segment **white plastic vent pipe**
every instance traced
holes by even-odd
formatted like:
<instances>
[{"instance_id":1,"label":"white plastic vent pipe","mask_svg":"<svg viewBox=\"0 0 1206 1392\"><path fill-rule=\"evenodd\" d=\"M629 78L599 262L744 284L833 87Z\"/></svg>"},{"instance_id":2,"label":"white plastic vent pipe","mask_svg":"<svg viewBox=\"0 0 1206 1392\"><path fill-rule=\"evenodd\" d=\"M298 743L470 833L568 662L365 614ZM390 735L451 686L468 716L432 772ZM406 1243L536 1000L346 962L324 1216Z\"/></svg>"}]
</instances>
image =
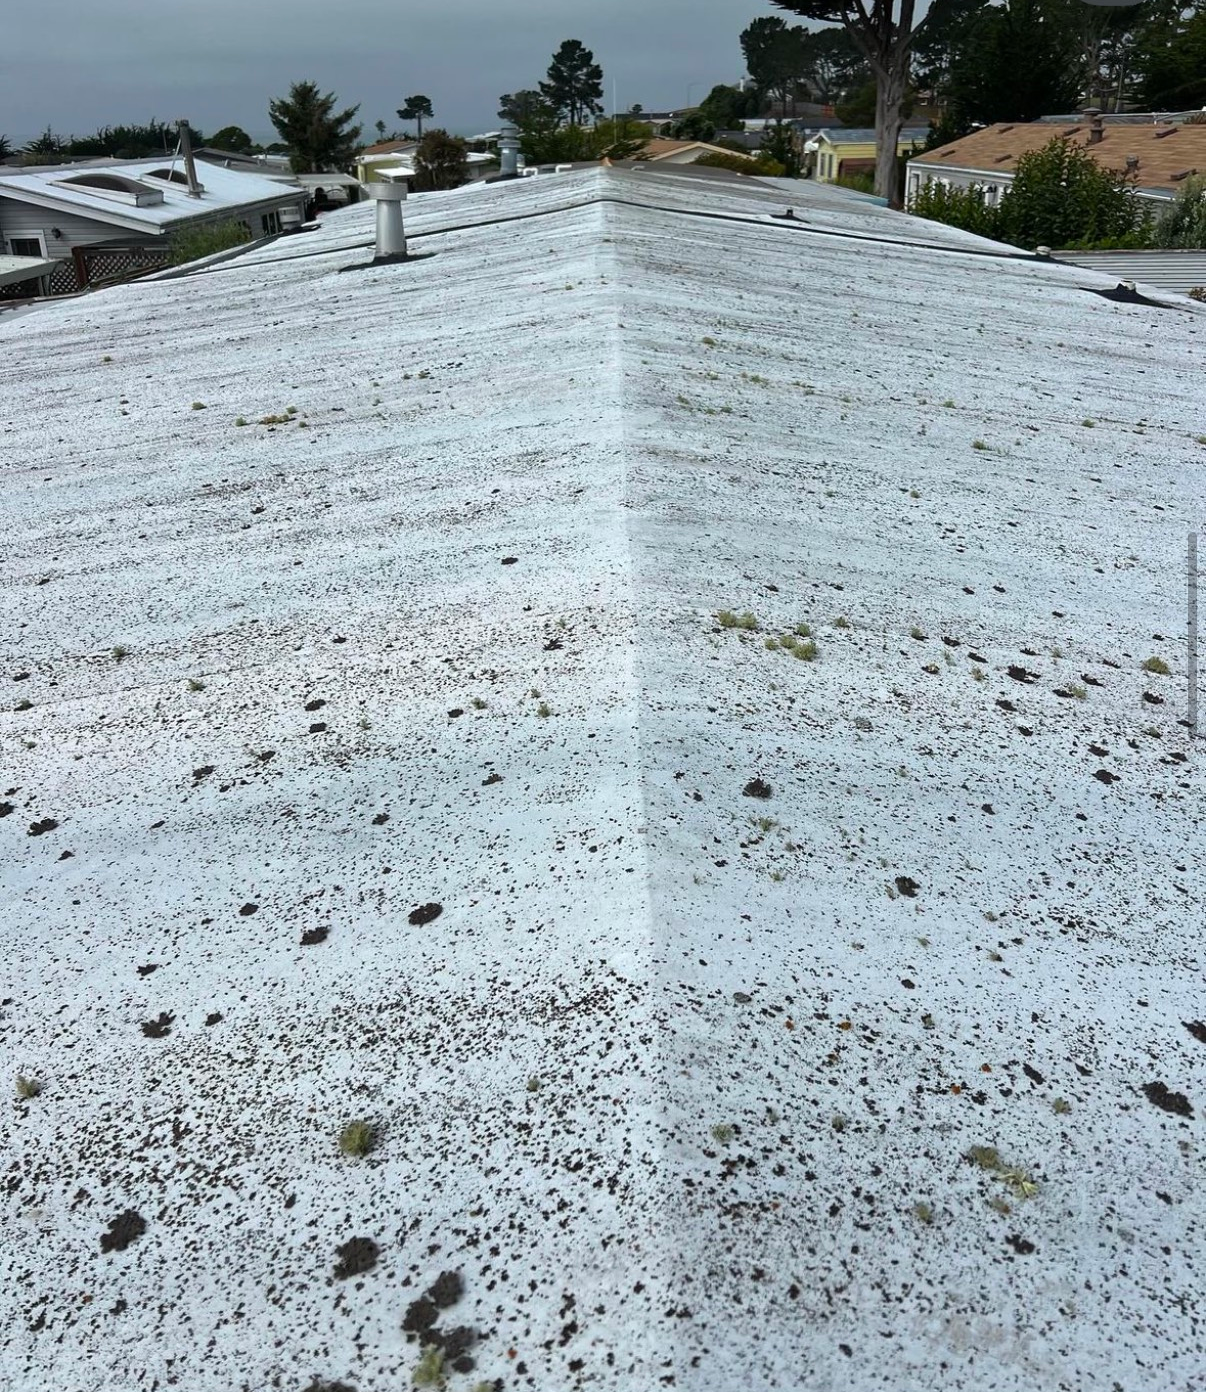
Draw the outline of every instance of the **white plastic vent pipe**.
<instances>
[{"instance_id":1,"label":"white plastic vent pipe","mask_svg":"<svg viewBox=\"0 0 1206 1392\"><path fill-rule=\"evenodd\" d=\"M408 189L405 181L392 182L372 181L365 186L369 197L376 201L376 243L374 260L379 261L404 258L407 253L402 207L402 203L406 200Z\"/></svg>"}]
</instances>

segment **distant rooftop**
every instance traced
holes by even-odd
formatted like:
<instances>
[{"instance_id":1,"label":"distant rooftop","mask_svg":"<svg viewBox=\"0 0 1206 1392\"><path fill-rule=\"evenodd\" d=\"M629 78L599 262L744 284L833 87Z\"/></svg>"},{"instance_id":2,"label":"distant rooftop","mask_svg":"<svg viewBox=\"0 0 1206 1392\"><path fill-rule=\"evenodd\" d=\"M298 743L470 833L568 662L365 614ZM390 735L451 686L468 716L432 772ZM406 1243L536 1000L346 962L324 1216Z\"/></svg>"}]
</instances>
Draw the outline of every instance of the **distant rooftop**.
<instances>
[{"instance_id":1,"label":"distant rooftop","mask_svg":"<svg viewBox=\"0 0 1206 1392\"><path fill-rule=\"evenodd\" d=\"M1191 119L1201 117L1206 108L1174 112L1101 112L1103 123L1115 125L1182 124ZM1060 115L1047 115L1039 118L1039 122L1045 124L1074 124L1085 120L1084 110Z\"/></svg>"},{"instance_id":2,"label":"distant rooftop","mask_svg":"<svg viewBox=\"0 0 1206 1392\"><path fill-rule=\"evenodd\" d=\"M825 126L816 130L816 137L823 137L831 143L846 144L855 144L876 143L876 133L875 128L860 128L833 126ZM899 141L925 141L929 132L928 124L922 126L907 126L901 129Z\"/></svg>"},{"instance_id":3,"label":"distant rooftop","mask_svg":"<svg viewBox=\"0 0 1206 1392\"><path fill-rule=\"evenodd\" d=\"M279 203L293 185L205 162L198 165L198 178L204 190L197 197L189 194L182 160L167 158L62 166L38 170L0 170L0 197L31 203L44 208L93 216L120 226L162 230L177 222L195 219L205 214L263 203Z\"/></svg>"},{"instance_id":4,"label":"distant rooftop","mask_svg":"<svg viewBox=\"0 0 1206 1392\"><path fill-rule=\"evenodd\" d=\"M1090 141L1090 121L1083 117L1059 126L1046 122L993 124L946 145L913 157L909 164L927 167L954 167L979 171L1012 173L1020 156L1039 149L1055 138L1064 137L1072 146L1086 150L1099 164L1123 172L1131 160L1137 188L1172 193L1191 174L1206 169L1206 125L1103 123L1099 142Z\"/></svg>"}]
</instances>

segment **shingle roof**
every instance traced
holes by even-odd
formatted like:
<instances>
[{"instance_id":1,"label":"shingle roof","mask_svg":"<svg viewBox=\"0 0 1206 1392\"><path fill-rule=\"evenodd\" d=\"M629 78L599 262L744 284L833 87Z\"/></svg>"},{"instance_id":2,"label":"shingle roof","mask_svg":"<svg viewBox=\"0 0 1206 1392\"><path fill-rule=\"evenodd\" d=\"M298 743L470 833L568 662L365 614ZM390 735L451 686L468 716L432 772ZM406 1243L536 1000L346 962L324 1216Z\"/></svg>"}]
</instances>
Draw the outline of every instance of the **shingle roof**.
<instances>
[{"instance_id":1,"label":"shingle roof","mask_svg":"<svg viewBox=\"0 0 1206 1392\"><path fill-rule=\"evenodd\" d=\"M674 154L689 151L698 151L700 155L717 154L733 155L737 158L749 158L753 160L754 156L741 151L733 151L708 142L660 137L653 137L645 142L639 153L639 158L656 162Z\"/></svg>"},{"instance_id":2,"label":"shingle roof","mask_svg":"<svg viewBox=\"0 0 1206 1392\"><path fill-rule=\"evenodd\" d=\"M417 140L409 138L399 138L376 143L363 148L360 152L360 157L389 154L413 150L419 144Z\"/></svg>"},{"instance_id":3,"label":"shingle roof","mask_svg":"<svg viewBox=\"0 0 1206 1392\"><path fill-rule=\"evenodd\" d=\"M1083 148L1104 167L1124 171L1128 156L1137 157L1136 180L1138 187L1175 190L1186 174L1206 169L1206 125L1129 125L1104 123L1100 142L1089 145L1089 123L1085 120L1058 127L1042 123L1016 124L998 123L912 159L909 164L940 167L949 166L983 171L987 174L1012 173L1020 155L1039 149L1062 134L1075 146Z\"/></svg>"},{"instance_id":4,"label":"shingle roof","mask_svg":"<svg viewBox=\"0 0 1206 1392\"><path fill-rule=\"evenodd\" d=\"M0 1246L0 1384L13 1392L345 1386L399 1392L435 1331L477 1330L472 1377L517 1392L1186 1388L1200 1373L1202 1043L1201 906L1206 900L1201 779L1183 716L1185 531L1200 518L1206 308L1115 304L1085 291L1104 280L816 188L702 181L647 165L472 187L407 203L415 261L366 270L374 209L360 206L188 279L133 284L0 323L4 786L0 790L4 1072L44 1086L0 1108L5 1236ZM379 1125L378 1148L360 1160L339 1153L340 1129L362 1116Z\"/></svg>"}]
</instances>

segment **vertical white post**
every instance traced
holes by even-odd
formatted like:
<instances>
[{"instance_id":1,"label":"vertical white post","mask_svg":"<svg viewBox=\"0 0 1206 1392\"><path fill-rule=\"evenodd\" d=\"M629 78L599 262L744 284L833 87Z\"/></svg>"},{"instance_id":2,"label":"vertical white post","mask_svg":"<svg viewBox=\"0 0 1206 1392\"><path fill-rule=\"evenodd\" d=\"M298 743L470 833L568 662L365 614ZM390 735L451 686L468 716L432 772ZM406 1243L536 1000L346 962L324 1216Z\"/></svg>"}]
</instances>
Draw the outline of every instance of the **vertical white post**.
<instances>
[{"instance_id":1,"label":"vertical white post","mask_svg":"<svg viewBox=\"0 0 1206 1392\"><path fill-rule=\"evenodd\" d=\"M1187 569L1188 591L1188 703L1187 720L1191 738L1196 738L1198 733L1197 709L1198 701L1198 611L1197 592L1198 570L1198 532L1190 532L1188 539L1188 565Z\"/></svg>"}]
</instances>

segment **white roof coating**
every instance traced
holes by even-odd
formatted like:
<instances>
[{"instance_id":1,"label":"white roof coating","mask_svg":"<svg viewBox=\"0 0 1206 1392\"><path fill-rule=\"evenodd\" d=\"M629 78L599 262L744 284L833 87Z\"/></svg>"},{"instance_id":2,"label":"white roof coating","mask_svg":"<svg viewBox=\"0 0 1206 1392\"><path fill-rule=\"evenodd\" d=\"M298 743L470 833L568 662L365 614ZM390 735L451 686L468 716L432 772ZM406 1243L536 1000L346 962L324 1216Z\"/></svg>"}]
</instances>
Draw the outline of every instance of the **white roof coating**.
<instances>
[{"instance_id":1,"label":"white roof coating","mask_svg":"<svg viewBox=\"0 0 1206 1392\"><path fill-rule=\"evenodd\" d=\"M367 270L371 206L183 279L139 282L0 324L0 503L5 521L0 879L5 901L0 1050L13 1093L3 1107L2 1385L13 1392L213 1392L426 1386L525 1392L781 1389L1187 1389L1201 1385L1203 1350L1203 785L1185 716L1185 535L1203 500L1206 310L1109 302L1090 271L981 254L987 244L822 191L797 194L798 226L772 220L789 196L753 183L601 169L420 197L405 205L416 260ZM360 1118L374 1129L369 1154L341 1154L342 1128Z\"/></svg>"},{"instance_id":2,"label":"white roof coating","mask_svg":"<svg viewBox=\"0 0 1206 1392\"><path fill-rule=\"evenodd\" d=\"M0 285L19 283L25 280L48 274L59 264L57 260L35 257L0 254Z\"/></svg>"},{"instance_id":3,"label":"white roof coating","mask_svg":"<svg viewBox=\"0 0 1206 1392\"><path fill-rule=\"evenodd\" d=\"M147 177L157 170L167 169L184 174L182 161L163 157L144 161L124 161L109 167L63 166L33 173L21 171L0 171L0 199L8 197L66 211L73 211L108 222L163 228L175 222L194 219L214 212L269 201L281 202L288 192L277 178L231 169L201 161L197 165L197 177L204 190L194 198L185 186L167 179ZM72 186L70 180L107 174L138 182L162 194L163 202L144 206L118 200L82 185Z\"/></svg>"}]
</instances>

